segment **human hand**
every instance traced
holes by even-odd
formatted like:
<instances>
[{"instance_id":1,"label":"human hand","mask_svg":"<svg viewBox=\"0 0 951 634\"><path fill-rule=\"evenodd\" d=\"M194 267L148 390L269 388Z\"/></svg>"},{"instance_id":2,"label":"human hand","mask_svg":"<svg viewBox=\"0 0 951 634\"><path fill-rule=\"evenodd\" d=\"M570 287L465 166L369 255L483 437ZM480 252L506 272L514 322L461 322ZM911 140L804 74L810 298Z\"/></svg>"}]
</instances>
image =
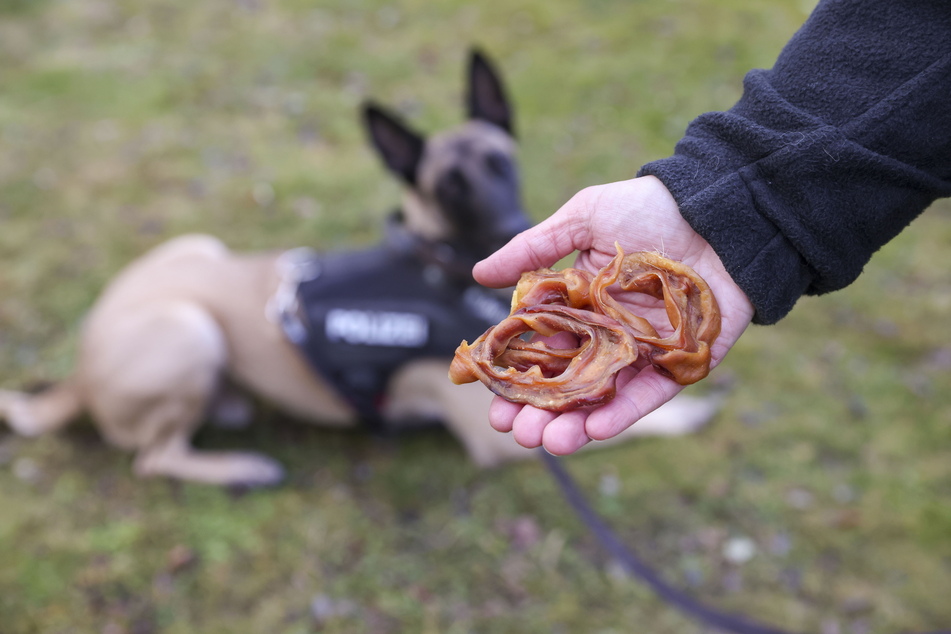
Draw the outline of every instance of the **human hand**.
<instances>
[{"instance_id":1,"label":"human hand","mask_svg":"<svg viewBox=\"0 0 951 634\"><path fill-rule=\"evenodd\" d=\"M752 320L754 309L743 291L735 284L710 246L681 216L676 202L661 181L651 176L586 188L577 194L548 219L517 236L494 254L476 265L474 275L477 281L492 288L514 285L522 272L551 266L574 251L578 251L575 267L597 272L616 255L615 242L619 242L625 252L655 251L691 266L707 283L715 294L721 313L721 333L711 349L711 369L721 361ZM495 398L489 412L490 424L500 432L511 432L518 443L526 447L542 446L553 455L571 454L592 440L603 440L613 437L676 395L683 387L647 366L625 368L617 376L615 398L601 406L583 408L560 414ZM666 313L661 305L647 301L643 294L618 297L633 313L644 317L656 325L665 323Z\"/></svg>"}]
</instances>

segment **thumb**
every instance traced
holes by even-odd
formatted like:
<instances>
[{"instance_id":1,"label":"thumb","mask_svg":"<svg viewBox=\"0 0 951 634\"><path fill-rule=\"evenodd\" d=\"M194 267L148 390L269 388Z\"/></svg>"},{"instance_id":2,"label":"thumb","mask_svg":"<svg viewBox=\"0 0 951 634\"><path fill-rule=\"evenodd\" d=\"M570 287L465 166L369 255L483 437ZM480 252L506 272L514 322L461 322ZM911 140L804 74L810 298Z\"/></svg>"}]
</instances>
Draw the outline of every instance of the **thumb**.
<instances>
[{"instance_id":1,"label":"thumb","mask_svg":"<svg viewBox=\"0 0 951 634\"><path fill-rule=\"evenodd\" d=\"M473 270L474 278L483 285L496 288L514 285L519 279L522 272L551 266L574 251L590 248L591 234L585 211L588 207L586 189L577 194L546 220L519 234L492 255L476 264Z\"/></svg>"}]
</instances>

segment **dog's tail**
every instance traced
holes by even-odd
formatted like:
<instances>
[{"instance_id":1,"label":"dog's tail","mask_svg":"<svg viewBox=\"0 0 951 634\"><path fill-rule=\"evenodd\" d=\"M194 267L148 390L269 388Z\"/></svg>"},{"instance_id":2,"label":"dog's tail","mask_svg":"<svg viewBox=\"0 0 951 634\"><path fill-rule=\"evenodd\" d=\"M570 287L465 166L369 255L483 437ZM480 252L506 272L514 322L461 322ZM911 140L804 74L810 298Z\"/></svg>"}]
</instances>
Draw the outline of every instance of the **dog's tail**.
<instances>
[{"instance_id":1,"label":"dog's tail","mask_svg":"<svg viewBox=\"0 0 951 634\"><path fill-rule=\"evenodd\" d=\"M84 407L78 391L72 381L66 380L44 389L34 394L23 392L0 390L0 419L5 419L10 427L17 433L24 436L35 436L60 429L79 416Z\"/></svg>"}]
</instances>

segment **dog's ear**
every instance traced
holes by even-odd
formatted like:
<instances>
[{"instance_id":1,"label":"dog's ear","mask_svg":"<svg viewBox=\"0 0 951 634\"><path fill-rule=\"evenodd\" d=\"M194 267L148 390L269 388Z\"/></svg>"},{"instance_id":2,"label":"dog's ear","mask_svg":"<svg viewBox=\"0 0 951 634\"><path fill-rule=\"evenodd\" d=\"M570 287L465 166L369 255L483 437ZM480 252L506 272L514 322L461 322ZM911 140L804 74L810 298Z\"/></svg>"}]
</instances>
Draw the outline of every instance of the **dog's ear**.
<instances>
[{"instance_id":1,"label":"dog's ear","mask_svg":"<svg viewBox=\"0 0 951 634\"><path fill-rule=\"evenodd\" d=\"M484 120L499 126L506 130L510 135L514 136L513 116L502 81L489 60L479 49L472 49L470 56L468 75L468 92L466 100L469 118Z\"/></svg>"},{"instance_id":2,"label":"dog's ear","mask_svg":"<svg viewBox=\"0 0 951 634\"><path fill-rule=\"evenodd\" d=\"M389 169L394 172L410 185L415 185L417 169L423 154L425 143L424 137L411 130L395 116L374 103L365 103L363 107L363 120L371 141Z\"/></svg>"}]
</instances>

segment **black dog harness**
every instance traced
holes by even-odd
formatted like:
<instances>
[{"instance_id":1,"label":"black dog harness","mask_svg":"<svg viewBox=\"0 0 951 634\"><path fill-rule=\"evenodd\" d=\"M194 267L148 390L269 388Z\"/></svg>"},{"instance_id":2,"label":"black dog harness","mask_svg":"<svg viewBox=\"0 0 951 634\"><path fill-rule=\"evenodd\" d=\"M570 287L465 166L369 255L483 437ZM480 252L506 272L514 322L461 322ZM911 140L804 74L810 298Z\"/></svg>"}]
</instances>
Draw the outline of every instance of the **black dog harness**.
<instances>
[{"instance_id":1,"label":"black dog harness","mask_svg":"<svg viewBox=\"0 0 951 634\"><path fill-rule=\"evenodd\" d=\"M470 275L471 266L459 264L455 249L450 244L427 242L409 233L395 217L388 223L384 243L363 251L320 254L306 248L287 252L280 258L285 280L269 305L269 314L279 321L288 339L295 344L316 372L336 389L369 425L381 425L381 412L386 386L396 370L411 360L426 358L451 358L463 338L471 341L509 314L508 299L477 284Z\"/></svg>"}]
</instances>

